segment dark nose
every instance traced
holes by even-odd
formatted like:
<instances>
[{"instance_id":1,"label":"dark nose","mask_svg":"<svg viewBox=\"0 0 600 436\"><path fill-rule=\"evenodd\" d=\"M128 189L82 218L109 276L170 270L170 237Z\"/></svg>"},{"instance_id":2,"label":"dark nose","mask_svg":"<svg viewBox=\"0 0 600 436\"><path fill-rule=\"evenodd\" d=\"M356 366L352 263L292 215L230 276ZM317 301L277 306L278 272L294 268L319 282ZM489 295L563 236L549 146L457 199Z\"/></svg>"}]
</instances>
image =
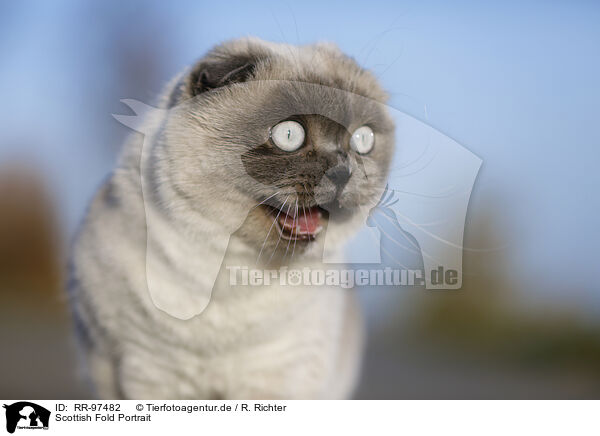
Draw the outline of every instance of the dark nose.
<instances>
[{"instance_id":1,"label":"dark nose","mask_svg":"<svg viewBox=\"0 0 600 436\"><path fill-rule=\"evenodd\" d=\"M351 171L349 167L345 165L338 165L333 167L326 171L325 175L335 184L338 189L343 187L348 181L351 175Z\"/></svg>"}]
</instances>

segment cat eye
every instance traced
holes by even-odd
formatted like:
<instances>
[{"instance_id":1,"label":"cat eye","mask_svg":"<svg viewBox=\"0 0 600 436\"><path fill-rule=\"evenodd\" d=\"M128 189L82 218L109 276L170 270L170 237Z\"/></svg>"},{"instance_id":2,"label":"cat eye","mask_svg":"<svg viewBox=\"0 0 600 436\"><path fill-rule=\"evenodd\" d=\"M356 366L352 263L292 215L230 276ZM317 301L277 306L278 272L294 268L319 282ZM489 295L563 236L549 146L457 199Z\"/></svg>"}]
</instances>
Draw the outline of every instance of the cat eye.
<instances>
[{"instance_id":1,"label":"cat eye","mask_svg":"<svg viewBox=\"0 0 600 436\"><path fill-rule=\"evenodd\" d=\"M303 145L305 137L305 131L301 124L295 121L283 121L270 129L270 137L274 144L281 149L289 152L297 150Z\"/></svg>"},{"instance_id":2,"label":"cat eye","mask_svg":"<svg viewBox=\"0 0 600 436\"><path fill-rule=\"evenodd\" d=\"M366 126L362 126L354 131L350 139L350 145L353 150L360 154L364 154L368 153L372 150L375 141L375 137L374 133L370 127Z\"/></svg>"}]
</instances>

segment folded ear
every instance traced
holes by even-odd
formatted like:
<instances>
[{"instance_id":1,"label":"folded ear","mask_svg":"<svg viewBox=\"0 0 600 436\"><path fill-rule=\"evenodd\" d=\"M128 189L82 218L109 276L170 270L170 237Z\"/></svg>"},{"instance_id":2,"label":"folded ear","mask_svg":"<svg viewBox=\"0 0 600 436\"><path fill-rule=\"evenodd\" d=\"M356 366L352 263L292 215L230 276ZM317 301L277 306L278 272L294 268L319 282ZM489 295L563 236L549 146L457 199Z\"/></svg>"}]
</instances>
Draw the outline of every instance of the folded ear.
<instances>
[{"instance_id":1,"label":"folded ear","mask_svg":"<svg viewBox=\"0 0 600 436\"><path fill-rule=\"evenodd\" d=\"M175 84L168 100L168 106L172 107L183 101L194 97L208 91L236 83L244 82L252 79L259 63L266 61L272 53L267 43L255 38L248 38L227 42L214 48L203 58L194 65L191 70Z\"/></svg>"},{"instance_id":2,"label":"folded ear","mask_svg":"<svg viewBox=\"0 0 600 436\"><path fill-rule=\"evenodd\" d=\"M240 83L250 79L256 66L256 60L249 56L237 55L228 57L221 59L211 59L198 63L191 72L189 83L189 93L192 97L207 91L234 83Z\"/></svg>"}]
</instances>

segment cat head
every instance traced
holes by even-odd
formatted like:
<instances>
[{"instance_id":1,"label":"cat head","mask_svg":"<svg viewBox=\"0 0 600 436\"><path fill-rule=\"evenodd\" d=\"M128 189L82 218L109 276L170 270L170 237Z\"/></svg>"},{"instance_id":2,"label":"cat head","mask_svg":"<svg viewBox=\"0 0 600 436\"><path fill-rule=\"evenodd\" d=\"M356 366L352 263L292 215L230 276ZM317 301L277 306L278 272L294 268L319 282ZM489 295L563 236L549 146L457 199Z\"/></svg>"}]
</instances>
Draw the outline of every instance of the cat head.
<instances>
[{"instance_id":1,"label":"cat head","mask_svg":"<svg viewBox=\"0 0 600 436\"><path fill-rule=\"evenodd\" d=\"M385 184L394 146L394 126L385 106L387 97L374 76L334 46L327 44L300 46L270 43L255 39L241 39L222 44L211 51L172 85L163 102L168 112L159 138L160 152L155 162L157 175L191 208L202 208L206 218L223 222L239 220L240 215L244 222L237 233L253 250L268 252L267 258L282 259L293 243L295 255L307 254L322 241L325 230L330 241L341 241L365 223L366 214L379 199Z\"/></svg>"}]
</instances>

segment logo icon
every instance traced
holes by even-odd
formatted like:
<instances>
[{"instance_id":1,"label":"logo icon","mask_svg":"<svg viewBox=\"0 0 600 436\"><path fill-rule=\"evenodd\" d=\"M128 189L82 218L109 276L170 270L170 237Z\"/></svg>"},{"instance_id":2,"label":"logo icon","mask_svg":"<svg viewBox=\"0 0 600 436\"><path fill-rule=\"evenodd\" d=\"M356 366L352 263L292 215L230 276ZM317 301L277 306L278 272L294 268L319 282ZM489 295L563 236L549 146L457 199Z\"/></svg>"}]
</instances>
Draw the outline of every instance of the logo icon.
<instances>
[{"instance_id":1,"label":"logo icon","mask_svg":"<svg viewBox=\"0 0 600 436\"><path fill-rule=\"evenodd\" d=\"M34 403L25 401L21 401L8 405L2 405L6 410L6 430L10 433L14 433L17 428L22 429L48 429L50 416L51 412L45 408Z\"/></svg>"},{"instance_id":2,"label":"logo icon","mask_svg":"<svg viewBox=\"0 0 600 436\"><path fill-rule=\"evenodd\" d=\"M298 100L288 104L278 116L282 120L294 115L320 116L349 133L353 131L346 107L365 108L387 114L398 128L394 132L396 148L402 152L393 153L388 178L381 177L381 169L372 161L351 153L343 159L352 171L355 186L368 187L368 195L355 195L346 189L346 219L329 220L323 236L322 263L345 265L383 264L408 269L402 260L396 258L398 253L415 253L422 267L425 289L460 289L462 285L463 238L469 200L482 160L455 141L419 120L389 106L361 95L320 84L280 80L248 81L248 87L260 87L262 92L278 93L284 85L298 95L323 97L315 99ZM133 111L135 115L113 115L117 121L144 135L140 159L140 181L146 221L146 283L151 300L157 308L178 319L189 319L203 312L208 305L229 244L229 237L242 227L250 211L242 207L229 214L211 247L211 256L190 256L189 268L203 270L203 279L209 286L171 286L160 272L164 261L161 245L161 216L148 200L155 197L151 175L155 173L154 144L161 136L161 129L165 124L186 123L191 106L198 97L167 109L150 106L133 99L120 100ZM290 215L292 234L303 224L307 233L318 224L318 220L308 219L296 191L296 201L292 203L293 194L280 193L276 179L253 168L246 148L240 147L240 155L228 162L229 171L235 174L238 185L246 187L247 192L262 192L267 197L251 209L264 204L278 211L266 237L281 216L286 220L278 224L286 228ZM339 212L332 198L336 186L329 177L317 171L312 189L299 185L330 217ZM355 223L357 232L344 248L339 246L349 228L347 221ZM294 238L294 246L289 248L293 257L298 238ZM371 214L374 207L382 213Z\"/></svg>"}]
</instances>

